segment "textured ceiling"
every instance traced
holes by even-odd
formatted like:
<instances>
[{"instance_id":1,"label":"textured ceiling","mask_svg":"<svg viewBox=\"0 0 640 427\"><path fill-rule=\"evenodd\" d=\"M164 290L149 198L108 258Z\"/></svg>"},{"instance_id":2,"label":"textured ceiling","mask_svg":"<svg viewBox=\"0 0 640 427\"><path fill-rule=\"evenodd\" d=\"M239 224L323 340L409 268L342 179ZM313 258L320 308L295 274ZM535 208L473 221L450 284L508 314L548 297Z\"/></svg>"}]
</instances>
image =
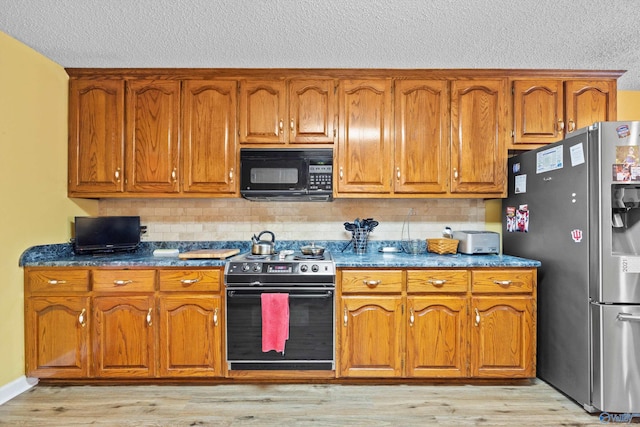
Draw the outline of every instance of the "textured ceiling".
<instances>
[{"instance_id":1,"label":"textured ceiling","mask_svg":"<svg viewBox=\"0 0 640 427\"><path fill-rule=\"evenodd\" d=\"M628 70L618 81L619 90L640 90L640 5L638 0L431 0L68 0L0 0L0 30L34 49L64 67L92 67L294 68L528 68Z\"/></svg>"}]
</instances>

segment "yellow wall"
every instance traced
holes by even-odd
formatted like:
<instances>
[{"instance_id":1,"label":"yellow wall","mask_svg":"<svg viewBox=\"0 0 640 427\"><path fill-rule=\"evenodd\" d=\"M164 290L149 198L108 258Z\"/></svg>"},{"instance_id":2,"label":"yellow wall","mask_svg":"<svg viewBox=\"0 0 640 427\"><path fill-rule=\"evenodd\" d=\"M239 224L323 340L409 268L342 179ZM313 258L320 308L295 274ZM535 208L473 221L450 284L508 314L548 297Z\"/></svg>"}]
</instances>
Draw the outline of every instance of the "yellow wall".
<instances>
[{"instance_id":1,"label":"yellow wall","mask_svg":"<svg viewBox=\"0 0 640 427\"><path fill-rule=\"evenodd\" d=\"M23 271L18 266L19 257L24 250L33 245L65 242L69 240L72 218L76 215L97 214L96 201L79 201L80 205L66 197L67 133L67 99L68 77L63 68L0 31L0 169L3 179L0 189L0 271L2 279L0 283L0 387L24 375L23 314Z\"/></svg>"}]
</instances>

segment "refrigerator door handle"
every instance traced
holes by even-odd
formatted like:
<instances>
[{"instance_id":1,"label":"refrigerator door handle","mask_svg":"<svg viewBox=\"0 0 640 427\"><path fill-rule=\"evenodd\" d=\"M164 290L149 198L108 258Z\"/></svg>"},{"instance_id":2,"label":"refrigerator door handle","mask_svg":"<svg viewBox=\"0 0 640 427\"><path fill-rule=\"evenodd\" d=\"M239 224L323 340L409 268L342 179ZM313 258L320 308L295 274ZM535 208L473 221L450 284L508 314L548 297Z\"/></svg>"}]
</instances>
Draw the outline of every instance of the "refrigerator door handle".
<instances>
[{"instance_id":1,"label":"refrigerator door handle","mask_svg":"<svg viewBox=\"0 0 640 427\"><path fill-rule=\"evenodd\" d=\"M624 313L619 313L617 316L617 320L620 321L636 321L640 322L640 315L635 315Z\"/></svg>"}]
</instances>

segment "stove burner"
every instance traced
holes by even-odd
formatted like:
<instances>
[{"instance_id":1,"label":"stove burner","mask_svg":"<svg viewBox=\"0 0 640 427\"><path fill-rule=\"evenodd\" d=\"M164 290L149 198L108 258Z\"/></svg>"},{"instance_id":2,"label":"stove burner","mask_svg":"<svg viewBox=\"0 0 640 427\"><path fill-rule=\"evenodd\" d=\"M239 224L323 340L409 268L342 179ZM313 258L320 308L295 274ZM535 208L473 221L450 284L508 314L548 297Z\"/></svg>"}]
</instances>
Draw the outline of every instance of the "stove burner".
<instances>
[{"instance_id":1,"label":"stove burner","mask_svg":"<svg viewBox=\"0 0 640 427\"><path fill-rule=\"evenodd\" d=\"M293 260L323 260L325 259L324 255L308 255L301 254L294 256Z\"/></svg>"},{"instance_id":2,"label":"stove burner","mask_svg":"<svg viewBox=\"0 0 640 427\"><path fill-rule=\"evenodd\" d=\"M247 254L246 256L245 254L245 259L250 260L265 260L270 259L272 255L262 254Z\"/></svg>"}]
</instances>

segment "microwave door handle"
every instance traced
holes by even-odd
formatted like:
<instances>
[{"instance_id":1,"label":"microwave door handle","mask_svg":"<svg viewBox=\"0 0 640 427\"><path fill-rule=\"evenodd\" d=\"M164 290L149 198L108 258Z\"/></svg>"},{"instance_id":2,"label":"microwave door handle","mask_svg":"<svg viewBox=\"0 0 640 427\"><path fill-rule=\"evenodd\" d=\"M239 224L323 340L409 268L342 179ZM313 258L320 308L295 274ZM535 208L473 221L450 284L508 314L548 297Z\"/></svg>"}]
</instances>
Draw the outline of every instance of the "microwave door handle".
<instances>
[{"instance_id":1,"label":"microwave door handle","mask_svg":"<svg viewBox=\"0 0 640 427\"><path fill-rule=\"evenodd\" d=\"M617 320L620 321L633 321L640 322L640 315L634 315L626 313L619 313L617 316Z\"/></svg>"}]
</instances>

